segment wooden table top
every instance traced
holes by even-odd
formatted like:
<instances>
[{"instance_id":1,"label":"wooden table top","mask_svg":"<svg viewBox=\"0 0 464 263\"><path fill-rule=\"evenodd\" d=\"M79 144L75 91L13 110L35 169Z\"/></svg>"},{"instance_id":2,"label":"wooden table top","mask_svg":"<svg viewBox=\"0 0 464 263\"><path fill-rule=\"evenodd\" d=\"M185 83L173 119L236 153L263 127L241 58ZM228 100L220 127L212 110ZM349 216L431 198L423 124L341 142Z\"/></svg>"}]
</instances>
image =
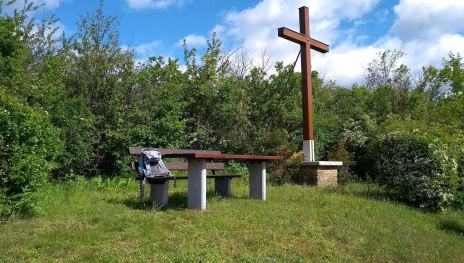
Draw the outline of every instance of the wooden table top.
<instances>
[{"instance_id":1,"label":"wooden table top","mask_svg":"<svg viewBox=\"0 0 464 263\"><path fill-rule=\"evenodd\" d=\"M271 156L251 155L247 155L225 154L221 154L199 153L173 153L171 154L164 154L162 158L177 158L196 159L219 160L231 160L254 161L278 161L283 160L283 156Z\"/></svg>"}]
</instances>

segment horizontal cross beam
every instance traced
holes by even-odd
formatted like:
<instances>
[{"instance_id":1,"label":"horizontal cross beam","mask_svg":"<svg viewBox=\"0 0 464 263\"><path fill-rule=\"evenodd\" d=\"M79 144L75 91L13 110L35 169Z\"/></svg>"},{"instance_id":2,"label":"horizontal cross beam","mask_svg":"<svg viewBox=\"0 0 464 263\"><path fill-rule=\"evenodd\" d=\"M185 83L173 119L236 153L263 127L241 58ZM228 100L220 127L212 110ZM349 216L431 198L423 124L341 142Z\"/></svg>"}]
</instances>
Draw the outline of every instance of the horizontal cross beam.
<instances>
[{"instance_id":1,"label":"horizontal cross beam","mask_svg":"<svg viewBox=\"0 0 464 263\"><path fill-rule=\"evenodd\" d=\"M309 43L311 48L322 53L325 53L329 51L329 45L328 45L324 43L313 39L307 36L297 32L284 27L282 27L278 29L278 36L293 42L300 44L307 44Z\"/></svg>"}]
</instances>

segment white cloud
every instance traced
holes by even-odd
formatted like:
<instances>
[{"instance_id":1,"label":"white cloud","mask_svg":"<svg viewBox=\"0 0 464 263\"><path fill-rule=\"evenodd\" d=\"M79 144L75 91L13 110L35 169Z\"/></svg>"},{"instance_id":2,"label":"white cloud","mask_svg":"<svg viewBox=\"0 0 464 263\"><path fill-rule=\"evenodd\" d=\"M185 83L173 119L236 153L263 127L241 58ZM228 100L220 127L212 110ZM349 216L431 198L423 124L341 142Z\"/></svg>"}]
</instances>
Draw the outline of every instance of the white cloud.
<instances>
[{"instance_id":1,"label":"white cloud","mask_svg":"<svg viewBox=\"0 0 464 263\"><path fill-rule=\"evenodd\" d=\"M37 1L37 3L45 3L45 8L50 9L55 9L57 8L62 4L60 3L71 2L74 0L39 0L41 1Z\"/></svg>"},{"instance_id":2,"label":"white cloud","mask_svg":"<svg viewBox=\"0 0 464 263\"><path fill-rule=\"evenodd\" d=\"M55 9L59 7L62 3L69 3L74 1L72 0L36 0L38 1L34 1L35 5L42 6L40 5L44 4L44 9ZM4 7L4 11L8 14L12 14L15 9L21 10L21 9L25 7L25 1L23 0L19 0L17 1L11 5L7 6ZM42 9L38 9L39 12ZM6 2L8 1L3 1ZM29 3L31 2L30 0Z\"/></svg>"},{"instance_id":3,"label":"white cloud","mask_svg":"<svg viewBox=\"0 0 464 263\"><path fill-rule=\"evenodd\" d=\"M213 31L217 30L219 38L223 41L227 49L243 48L251 58L259 58L265 48L269 57L287 64L293 63L298 53L299 46L277 36L277 28L286 27L298 31L298 7L305 5L309 7L311 24L311 37L332 45L329 53L323 54L312 51L312 69L320 72L322 76L348 87L355 83L362 84L366 66L378 53L388 49L403 50L407 55L399 62L406 64L413 70L430 65L439 66L443 57L447 57L449 51L464 54L464 24L461 17L464 12L464 1L448 0L401 0L394 8L394 19L391 23L390 30L373 43L363 46L359 40L368 37L369 31L358 32L358 26L376 27L365 23L370 23L364 16L372 12L378 12L373 16L385 22L385 18L391 13L386 9L374 11L379 0L349 0L328 2L320 0L296 0L292 1L278 0L264 0L252 8L228 13L221 24L216 26ZM352 26L348 28L341 26L346 21L352 22Z\"/></svg>"},{"instance_id":4,"label":"white cloud","mask_svg":"<svg viewBox=\"0 0 464 263\"><path fill-rule=\"evenodd\" d=\"M206 45L207 41L206 37L199 35L193 34L189 34L191 35L188 35L182 39L178 41L177 45L181 47L182 47L184 40L186 41L187 45L189 48L196 47L200 47Z\"/></svg>"},{"instance_id":5,"label":"white cloud","mask_svg":"<svg viewBox=\"0 0 464 263\"><path fill-rule=\"evenodd\" d=\"M214 26L210 33L216 32L218 38L223 42L224 50L234 50L241 47L249 58L259 63L264 51L271 59L289 64L294 62L299 50L298 45L277 36L277 28L286 27L299 31L298 8L305 5L309 7L311 24L311 37L331 45L329 53L324 54L312 51L312 68L328 79L334 80L341 85L348 87L355 83L363 84L365 69L370 61L375 58L377 53L390 49L403 50L407 55L399 62L406 64L414 71L429 65L440 66L443 57L447 57L449 52L464 54L464 25L461 18L464 11L464 1L448 0L400 0L397 5L389 9L374 9L380 0L348 0L327 2L322 0L263 0L255 6L244 10L225 13L223 22ZM126 0L133 9L158 8L183 4L185 1ZM135 48L139 58L145 58L163 49L159 40ZM185 38L189 47L200 47L206 45L206 36L191 34L176 42L174 49L182 45ZM372 38L379 21L390 25L383 29L386 34L366 45L365 39ZM301 70L299 64L295 70Z\"/></svg>"},{"instance_id":6,"label":"white cloud","mask_svg":"<svg viewBox=\"0 0 464 263\"><path fill-rule=\"evenodd\" d=\"M419 38L424 39L435 38L439 38L444 32L449 33L456 33L464 31L464 24L462 20L464 12L464 1L448 0L442 0L438 1L434 0L401 0L397 6L394 9L397 18L392 28L393 32L403 39L408 41Z\"/></svg>"},{"instance_id":7,"label":"white cloud","mask_svg":"<svg viewBox=\"0 0 464 263\"><path fill-rule=\"evenodd\" d=\"M45 34L48 35L52 33L52 30L57 30L52 34L52 38L56 40L59 40L63 35L64 32L66 34L68 29L67 28L61 21L57 21L56 23L55 21L54 27L50 29L47 28L45 31ZM37 32L38 29L37 26L33 28L33 32Z\"/></svg>"},{"instance_id":8,"label":"white cloud","mask_svg":"<svg viewBox=\"0 0 464 263\"><path fill-rule=\"evenodd\" d=\"M154 55L159 54L158 49L162 49L162 42L160 41L151 41L153 42L141 44L133 48L136 54L136 57L140 59L141 60L147 59L151 56L156 56ZM127 49L132 48L126 45L125 45L121 47L123 48L121 49Z\"/></svg>"},{"instance_id":9,"label":"white cloud","mask_svg":"<svg viewBox=\"0 0 464 263\"><path fill-rule=\"evenodd\" d=\"M442 58L447 58L450 51L457 53L464 54L464 36L457 34L444 34L432 41L425 42L420 40L405 41L397 37L389 36L380 39L374 44L367 46L359 46L347 44L343 44L335 47L327 54L321 55L314 52L312 63L314 69L318 71L328 79L334 80L338 83L346 87L350 87L353 83L363 84L364 80L365 69L370 61L377 56L378 53L388 49L393 50L402 50L406 55L398 62L406 65L411 69L413 74L425 67L430 65L438 67L442 64Z\"/></svg>"},{"instance_id":10,"label":"white cloud","mask_svg":"<svg viewBox=\"0 0 464 263\"><path fill-rule=\"evenodd\" d=\"M168 8L174 6L182 6L189 0L126 0L127 4L128 4L129 8L137 10L152 9L163 9Z\"/></svg>"},{"instance_id":11,"label":"white cloud","mask_svg":"<svg viewBox=\"0 0 464 263\"><path fill-rule=\"evenodd\" d=\"M447 58L450 51L451 52L464 54L464 36L456 34L443 34L433 41L429 41L425 43L421 40L417 40L406 42L404 46L404 50L407 55L405 58L405 64L412 68L419 68L430 65L436 66L440 66L443 58Z\"/></svg>"},{"instance_id":12,"label":"white cloud","mask_svg":"<svg viewBox=\"0 0 464 263\"><path fill-rule=\"evenodd\" d=\"M353 21L360 18L374 8L379 0L349 0L328 2L320 0L297 0L293 1L279 0L264 0L256 6L239 12L231 12L226 15L223 24L215 26L222 31L217 35L226 43L226 48L233 49L237 47L242 47L250 58L260 58L264 49L270 58L287 63L293 63L299 51L298 45L277 36L277 28L282 27L287 27L296 31L299 30L298 8L302 6L309 6L311 25L311 37L326 43L332 43L342 35L340 25L343 19ZM318 71L342 84L352 83L351 80L358 80L363 68L359 59L363 60L367 54L376 53L373 47L358 51L356 47L351 45L354 50L347 52L342 48L332 47L330 53L322 55L313 52L313 69ZM359 65L353 68L352 64ZM346 37L347 33L342 34Z\"/></svg>"},{"instance_id":13,"label":"white cloud","mask_svg":"<svg viewBox=\"0 0 464 263\"><path fill-rule=\"evenodd\" d=\"M313 70L317 70L326 79L334 80L339 84L348 87L355 83L362 83L364 76L365 68L370 61L381 49L371 46L361 48L348 44L338 46L330 51L330 56L315 54L312 62Z\"/></svg>"}]
</instances>

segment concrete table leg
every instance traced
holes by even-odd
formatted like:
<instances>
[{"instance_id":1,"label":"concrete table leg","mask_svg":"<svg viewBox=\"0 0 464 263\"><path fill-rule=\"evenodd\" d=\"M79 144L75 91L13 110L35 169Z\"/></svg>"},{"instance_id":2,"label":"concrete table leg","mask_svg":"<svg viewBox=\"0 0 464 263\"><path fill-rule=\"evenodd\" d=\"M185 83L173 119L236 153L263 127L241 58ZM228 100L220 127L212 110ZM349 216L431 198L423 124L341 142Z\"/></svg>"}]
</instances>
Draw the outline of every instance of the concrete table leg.
<instances>
[{"instance_id":1,"label":"concrete table leg","mask_svg":"<svg viewBox=\"0 0 464 263\"><path fill-rule=\"evenodd\" d=\"M228 197L230 193L231 183L231 178L226 177L224 178L215 178L215 191L217 195L224 197Z\"/></svg>"},{"instance_id":2,"label":"concrete table leg","mask_svg":"<svg viewBox=\"0 0 464 263\"><path fill-rule=\"evenodd\" d=\"M261 162L255 163L249 163L247 164L249 172L249 184L250 198L258 199L262 200L266 200L266 162L262 161Z\"/></svg>"},{"instance_id":3,"label":"concrete table leg","mask_svg":"<svg viewBox=\"0 0 464 263\"><path fill-rule=\"evenodd\" d=\"M202 210L206 210L206 160L202 159L189 159L188 162L188 208Z\"/></svg>"},{"instance_id":4,"label":"concrete table leg","mask_svg":"<svg viewBox=\"0 0 464 263\"><path fill-rule=\"evenodd\" d=\"M165 181L164 183L160 184L151 184L150 198L150 202L152 209L155 205L162 206L167 205L168 203L168 195L169 181Z\"/></svg>"}]
</instances>

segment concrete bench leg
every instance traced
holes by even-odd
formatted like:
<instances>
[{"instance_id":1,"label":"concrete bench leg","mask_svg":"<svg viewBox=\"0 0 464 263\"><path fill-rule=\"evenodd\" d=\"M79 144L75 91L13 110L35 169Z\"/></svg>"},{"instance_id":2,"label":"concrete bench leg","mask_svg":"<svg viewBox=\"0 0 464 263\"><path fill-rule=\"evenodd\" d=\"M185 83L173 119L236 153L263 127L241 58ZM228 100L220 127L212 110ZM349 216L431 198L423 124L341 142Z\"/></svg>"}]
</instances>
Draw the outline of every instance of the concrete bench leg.
<instances>
[{"instance_id":1,"label":"concrete bench leg","mask_svg":"<svg viewBox=\"0 0 464 263\"><path fill-rule=\"evenodd\" d=\"M188 208L202 210L206 210L206 160L200 159L189 159L188 162Z\"/></svg>"},{"instance_id":2,"label":"concrete bench leg","mask_svg":"<svg viewBox=\"0 0 464 263\"><path fill-rule=\"evenodd\" d=\"M247 164L249 172L249 184L250 198L258 199L262 200L266 200L266 162L262 161L261 162L253 163L249 163Z\"/></svg>"},{"instance_id":3,"label":"concrete bench leg","mask_svg":"<svg viewBox=\"0 0 464 263\"><path fill-rule=\"evenodd\" d=\"M215 190L216 194L223 197L227 197L230 195L231 183L231 178L227 177L223 177L225 178L215 178Z\"/></svg>"},{"instance_id":4,"label":"concrete bench leg","mask_svg":"<svg viewBox=\"0 0 464 263\"><path fill-rule=\"evenodd\" d=\"M168 195L169 181L165 181L164 183L160 184L151 184L150 198L150 202L152 209L155 205L162 206L167 205L168 203Z\"/></svg>"}]
</instances>

